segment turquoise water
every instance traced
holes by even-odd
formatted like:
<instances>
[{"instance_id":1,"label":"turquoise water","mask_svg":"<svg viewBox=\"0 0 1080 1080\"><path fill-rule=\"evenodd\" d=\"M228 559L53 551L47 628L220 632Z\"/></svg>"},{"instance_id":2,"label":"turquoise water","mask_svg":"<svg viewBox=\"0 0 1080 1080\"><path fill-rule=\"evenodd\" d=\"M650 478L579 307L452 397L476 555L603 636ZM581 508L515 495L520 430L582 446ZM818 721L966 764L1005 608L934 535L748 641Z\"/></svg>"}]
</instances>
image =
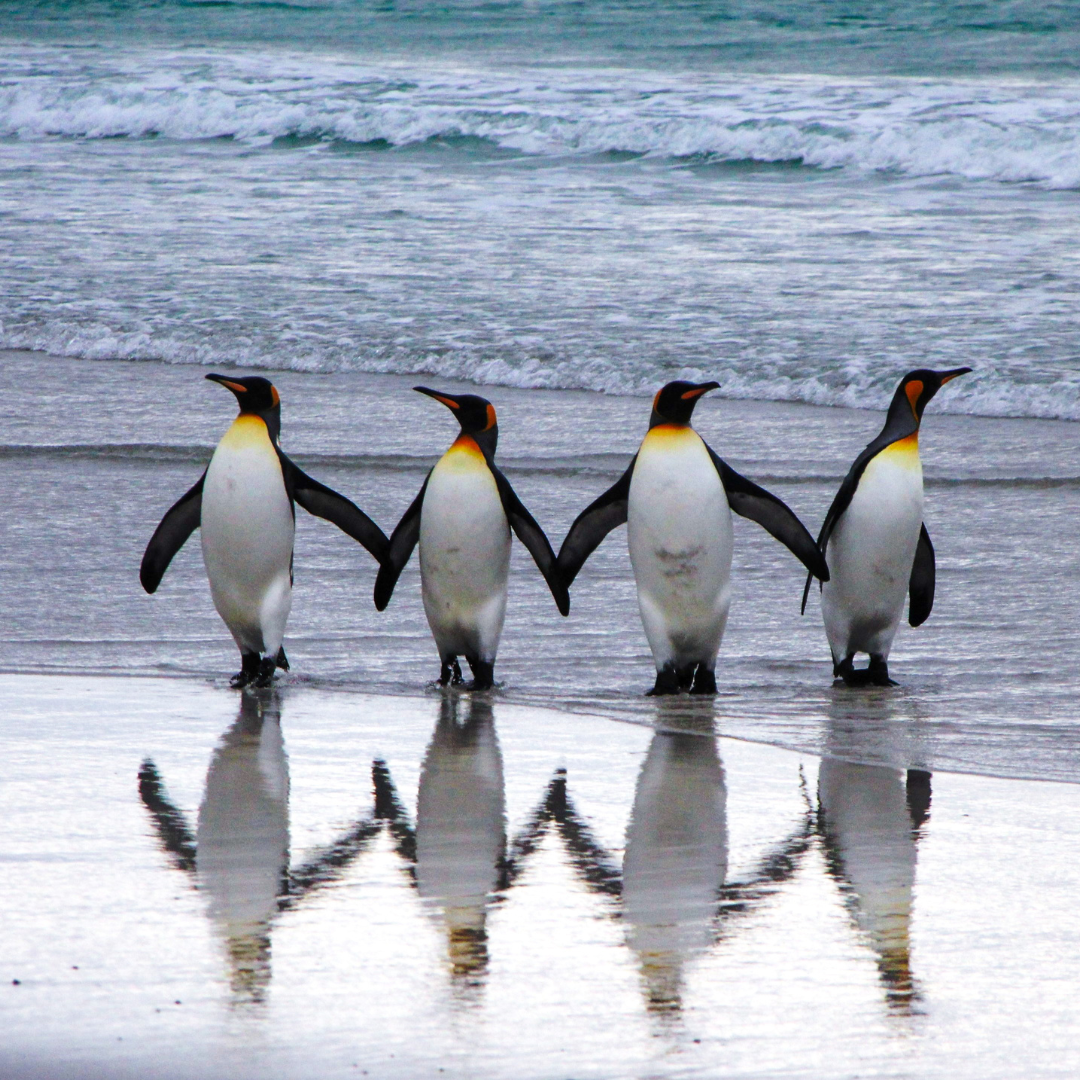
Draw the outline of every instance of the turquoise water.
<instances>
[{"instance_id":1,"label":"turquoise water","mask_svg":"<svg viewBox=\"0 0 1080 1080\"><path fill-rule=\"evenodd\" d=\"M1080 356L1076 335L1080 237L1080 12L1064 4L391 4L6 4L0 14L0 345L89 359L127 358L307 371L425 373L489 384L646 394L672 376L719 378L725 396L881 408L901 372L920 365L977 369L940 408L983 415L1080 418Z\"/></svg>"},{"instance_id":2,"label":"turquoise water","mask_svg":"<svg viewBox=\"0 0 1080 1080\"><path fill-rule=\"evenodd\" d=\"M193 44L260 45L350 52L437 56L491 54L507 59L553 63L606 61L664 70L672 68L891 75L1074 74L1080 69L1080 11L1068 3L1014 2L853 2L846 0L773 0L769 2L709 2L705 0L624 0L493 2L365 2L330 0L297 3L256 0L166 0L162 2L15 3L6 5L4 18L13 34L41 40L110 44L139 41Z\"/></svg>"}]
</instances>

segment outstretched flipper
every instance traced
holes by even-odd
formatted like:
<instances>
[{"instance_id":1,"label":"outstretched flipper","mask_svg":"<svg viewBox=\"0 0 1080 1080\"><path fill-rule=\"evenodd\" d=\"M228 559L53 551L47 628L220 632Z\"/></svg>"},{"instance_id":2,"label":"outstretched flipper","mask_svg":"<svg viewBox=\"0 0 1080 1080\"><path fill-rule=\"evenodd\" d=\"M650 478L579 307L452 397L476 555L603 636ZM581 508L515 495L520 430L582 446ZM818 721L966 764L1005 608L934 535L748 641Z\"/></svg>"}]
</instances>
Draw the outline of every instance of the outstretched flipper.
<instances>
[{"instance_id":1,"label":"outstretched flipper","mask_svg":"<svg viewBox=\"0 0 1080 1080\"><path fill-rule=\"evenodd\" d=\"M810 574L826 582L829 578L829 571L822 551L797 516L782 500L732 470L712 449L707 447L723 484L731 511L756 522L786 547L808 568Z\"/></svg>"},{"instance_id":2,"label":"outstretched flipper","mask_svg":"<svg viewBox=\"0 0 1080 1080\"><path fill-rule=\"evenodd\" d=\"M909 622L912 627L920 626L930 615L933 605L936 574L935 553L924 523L920 533L909 581Z\"/></svg>"},{"instance_id":3,"label":"outstretched flipper","mask_svg":"<svg viewBox=\"0 0 1080 1080\"><path fill-rule=\"evenodd\" d=\"M384 610L389 602L398 579L419 539L422 508L430 472L416 497L405 513L390 537L374 587L374 602L378 611Z\"/></svg>"},{"instance_id":4,"label":"outstretched flipper","mask_svg":"<svg viewBox=\"0 0 1080 1080\"><path fill-rule=\"evenodd\" d=\"M610 488L585 509L575 520L561 546L557 559L558 567L568 588L590 555L613 529L627 522L629 490L637 455L635 455L621 478Z\"/></svg>"},{"instance_id":5,"label":"outstretched flipper","mask_svg":"<svg viewBox=\"0 0 1080 1080\"><path fill-rule=\"evenodd\" d=\"M517 496L505 475L489 459L488 464L496 483L502 504L511 528L529 551L549 587L558 609L563 616L568 616L570 605L568 588L557 562L555 554L544 532Z\"/></svg>"},{"instance_id":6,"label":"outstretched flipper","mask_svg":"<svg viewBox=\"0 0 1080 1080\"><path fill-rule=\"evenodd\" d=\"M350 500L307 475L278 448L278 453L281 463L287 490L294 501L310 513L329 521L358 542L381 564L385 557L389 542L380 527Z\"/></svg>"},{"instance_id":7,"label":"outstretched flipper","mask_svg":"<svg viewBox=\"0 0 1080 1080\"><path fill-rule=\"evenodd\" d=\"M168 510L149 541L140 566L140 580L146 592L152 594L156 591L171 561L200 523L203 486L206 474L205 470L197 483Z\"/></svg>"}]
</instances>

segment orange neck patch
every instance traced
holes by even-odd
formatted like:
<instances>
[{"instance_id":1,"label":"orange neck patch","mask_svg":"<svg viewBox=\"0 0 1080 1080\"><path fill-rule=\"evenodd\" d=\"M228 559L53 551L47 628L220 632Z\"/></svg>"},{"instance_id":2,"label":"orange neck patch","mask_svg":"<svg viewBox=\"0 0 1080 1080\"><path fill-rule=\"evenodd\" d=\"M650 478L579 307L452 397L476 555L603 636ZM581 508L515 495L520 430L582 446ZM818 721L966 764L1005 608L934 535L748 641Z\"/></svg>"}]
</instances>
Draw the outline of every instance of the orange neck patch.
<instances>
[{"instance_id":1,"label":"orange neck patch","mask_svg":"<svg viewBox=\"0 0 1080 1080\"><path fill-rule=\"evenodd\" d=\"M924 383L920 380L913 380L906 385L905 390L913 415L918 423L919 421L919 415L917 411L917 403L924 390Z\"/></svg>"}]
</instances>

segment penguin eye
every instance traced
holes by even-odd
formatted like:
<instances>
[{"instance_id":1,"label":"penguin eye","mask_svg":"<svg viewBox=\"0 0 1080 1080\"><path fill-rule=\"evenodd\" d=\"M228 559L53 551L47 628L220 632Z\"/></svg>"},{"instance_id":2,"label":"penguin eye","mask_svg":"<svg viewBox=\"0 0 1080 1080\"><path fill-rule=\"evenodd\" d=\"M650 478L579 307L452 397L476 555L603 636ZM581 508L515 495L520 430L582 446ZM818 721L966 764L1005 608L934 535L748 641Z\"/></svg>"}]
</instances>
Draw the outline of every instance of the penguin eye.
<instances>
[{"instance_id":1,"label":"penguin eye","mask_svg":"<svg viewBox=\"0 0 1080 1080\"><path fill-rule=\"evenodd\" d=\"M906 385L905 389L915 420L919 419L918 412L916 406L918 400L924 390L924 383L920 380L913 380Z\"/></svg>"}]
</instances>

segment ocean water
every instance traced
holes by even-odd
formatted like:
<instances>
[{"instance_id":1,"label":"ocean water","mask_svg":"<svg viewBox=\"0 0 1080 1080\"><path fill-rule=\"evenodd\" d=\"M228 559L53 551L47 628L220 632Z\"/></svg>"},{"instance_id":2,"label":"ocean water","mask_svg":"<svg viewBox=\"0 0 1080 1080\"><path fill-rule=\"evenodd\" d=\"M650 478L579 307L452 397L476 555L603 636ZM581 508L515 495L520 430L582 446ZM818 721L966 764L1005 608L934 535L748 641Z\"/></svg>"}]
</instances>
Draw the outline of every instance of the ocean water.
<instances>
[{"instance_id":1,"label":"ocean water","mask_svg":"<svg viewBox=\"0 0 1080 1080\"><path fill-rule=\"evenodd\" d=\"M676 374L720 379L725 397L881 407L902 371L921 365L976 368L938 407L972 415L1080 418L1080 352L1075 329L1080 280L1080 16L1074 6L1027 3L646 3L6 3L0 13L0 346L81 358L128 358L304 371L422 373L491 384L645 394Z\"/></svg>"}]
</instances>

